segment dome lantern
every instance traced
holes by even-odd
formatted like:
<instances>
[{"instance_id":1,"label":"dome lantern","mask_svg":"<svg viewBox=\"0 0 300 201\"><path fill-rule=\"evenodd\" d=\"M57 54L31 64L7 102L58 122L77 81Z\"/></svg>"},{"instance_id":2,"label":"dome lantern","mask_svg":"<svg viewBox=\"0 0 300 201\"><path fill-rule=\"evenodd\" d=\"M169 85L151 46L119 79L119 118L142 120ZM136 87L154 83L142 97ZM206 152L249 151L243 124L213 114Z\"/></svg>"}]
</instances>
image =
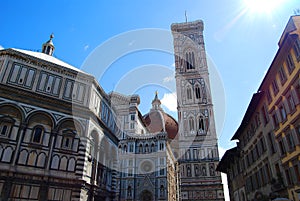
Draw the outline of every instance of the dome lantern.
<instances>
[{"instance_id":1,"label":"dome lantern","mask_svg":"<svg viewBox=\"0 0 300 201\"><path fill-rule=\"evenodd\" d=\"M158 97L158 91L156 91L155 94L155 96L152 102L152 108L158 110L156 109L160 109L161 102Z\"/></svg>"},{"instance_id":2,"label":"dome lantern","mask_svg":"<svg viewBox=\"0 0 300 201\"><path fill-rule=\"evenodd\" d=\"M42 45L42 53L44 53L51 56L53 55L54 51L55 48L53 43L52 40L54 37L53 32L50 36L50 38L47 42Z\"/></svg>"}]
</instances>

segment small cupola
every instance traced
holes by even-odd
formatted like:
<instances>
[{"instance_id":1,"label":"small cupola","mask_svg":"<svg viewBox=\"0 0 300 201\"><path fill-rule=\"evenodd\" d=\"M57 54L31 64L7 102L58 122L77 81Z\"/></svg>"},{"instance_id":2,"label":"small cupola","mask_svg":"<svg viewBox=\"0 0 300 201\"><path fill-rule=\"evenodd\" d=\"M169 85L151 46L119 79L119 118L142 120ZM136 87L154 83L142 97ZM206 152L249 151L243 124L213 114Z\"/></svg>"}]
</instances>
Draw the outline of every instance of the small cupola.
<instances>
[{"instance_id":1,"label":"small cupola","mask_svg":"<svg viewBox=\"0 0 300 201\"><path fill-rule=\"evenodd\" d=\"M51 56L53 55L54 51L55 48L53 43L52 40L54 37L53 33L52 35L51 33L50 38L47 42L42 45L42 53L44 53Z\"/></svg>"}]
</instances>

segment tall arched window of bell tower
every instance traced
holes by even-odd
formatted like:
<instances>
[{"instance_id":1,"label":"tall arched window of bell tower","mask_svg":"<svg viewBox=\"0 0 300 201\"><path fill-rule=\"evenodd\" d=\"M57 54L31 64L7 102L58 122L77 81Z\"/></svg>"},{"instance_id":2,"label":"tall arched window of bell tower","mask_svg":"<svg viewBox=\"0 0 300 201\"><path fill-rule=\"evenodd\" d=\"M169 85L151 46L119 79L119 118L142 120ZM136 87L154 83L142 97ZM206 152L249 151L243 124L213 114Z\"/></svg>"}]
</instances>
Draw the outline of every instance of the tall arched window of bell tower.
<instances>
[{"instance_id":1,"label":"tall arched window of bell tower","mask_svg":"<svg viewBox=\"0 0 300 201\"><path fill-rule=\"evenodd\" d=\"M205 120L203 116L199 116L198 119L198 133L200 134L204 134L205 132L206 127L205 129L206 126L205 125Z\"/></svg>"},{"instance_id":2,"label":"tall arched window of bell tower","mask_svg":"<svg viewBox=\"0 0 300 201\"><path fill-rule=\"evenodd\" d=\"M190 50L186 52L185 55L186 69L189 70L195 69L195 59L194 52Z\"/></svg>"},{"instance_id":3,"label":"tall arched window of bell tower","mask_svg":"<svg viewBox=\"0 0 300 201\"><path fill-rule=\"evenodd\" d=\"M190 100L192 99L192 92L190 87L188 87L187 90L187 99Z\"/></svg>"},{"instance_id":4,"label":"tall arched window of bell tower","mask_svg":"<svg viewBox=\"0 0 300 201\"><path fill-rule=\"evenodd\" d=\"M201 95L200 86L198 85L195 86L195 91L196 99L200 99L201 97Z\"/></svg>"},{"instance_id":5,"label":"tall arched window of bell tower","mask_svg":"<svg viewBox=\"0 0 300 201\"><path fill-rule=\"evenodd\" d=\"M194 123L194 118L193 117L189 117L189 128L190 132L193 132L195 130Z\"/></svg>"}]
</instances>

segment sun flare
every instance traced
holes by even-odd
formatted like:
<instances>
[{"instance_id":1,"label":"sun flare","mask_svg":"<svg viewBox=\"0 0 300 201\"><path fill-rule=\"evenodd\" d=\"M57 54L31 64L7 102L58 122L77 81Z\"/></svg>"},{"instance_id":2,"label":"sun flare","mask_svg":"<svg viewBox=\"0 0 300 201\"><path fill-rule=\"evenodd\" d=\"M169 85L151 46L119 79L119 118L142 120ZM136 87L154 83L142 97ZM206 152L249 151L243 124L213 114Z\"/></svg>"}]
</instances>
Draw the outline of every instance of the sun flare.
<instances>
[{"instance_id":1,"label":"sun flare","mask_svg":"<svg viewBox=\"0 0 300 201\"><path fill-rule=\"evenodd\" d=\"M281 5L282 5L283 0L244 0L245 5L248 11L252 12L253 13L270 13L275 10L275 9Z\"/></svg>"}]
</instances>

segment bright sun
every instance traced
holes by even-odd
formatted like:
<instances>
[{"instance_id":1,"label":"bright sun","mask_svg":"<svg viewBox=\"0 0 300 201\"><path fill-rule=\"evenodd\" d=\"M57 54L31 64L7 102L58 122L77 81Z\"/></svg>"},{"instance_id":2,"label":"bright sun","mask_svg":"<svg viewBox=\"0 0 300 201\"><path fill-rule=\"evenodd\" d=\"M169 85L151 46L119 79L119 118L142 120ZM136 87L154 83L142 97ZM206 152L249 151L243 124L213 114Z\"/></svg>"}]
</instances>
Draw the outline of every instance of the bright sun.
<instances>
[{"instance_id":1,"label":"bright sun","mask_svg":"<svg viewBox=\"0 0 300 201\"><path fill-rule=\"evenodd\" d=\"M276 9L283 1L284 0L244 0L245 5L248 10L249 11L253 13L270 13Z\"/></svg>"}]
</instances>

